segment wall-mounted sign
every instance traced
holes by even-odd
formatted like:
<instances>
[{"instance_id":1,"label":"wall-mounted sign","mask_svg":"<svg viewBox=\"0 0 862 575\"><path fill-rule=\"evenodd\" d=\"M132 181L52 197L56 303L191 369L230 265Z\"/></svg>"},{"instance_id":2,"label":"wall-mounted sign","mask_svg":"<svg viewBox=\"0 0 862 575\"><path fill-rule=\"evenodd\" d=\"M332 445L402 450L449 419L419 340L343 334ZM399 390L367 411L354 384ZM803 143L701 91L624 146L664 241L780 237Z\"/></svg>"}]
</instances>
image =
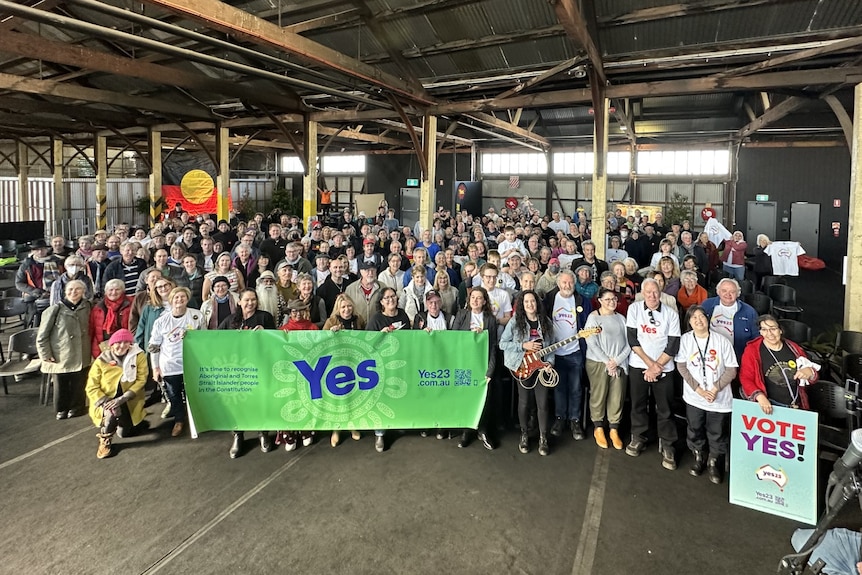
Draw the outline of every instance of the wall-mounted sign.
<instances>
[{"instance_id":1,"label":"wall-mounted sign","mask_svg":"<svg viewBox=\"0 0 862 575\"><path fill-rule=\"evenodd\" d=\"M836 208L840 208L841 206L841 199L836 199L833 199L833 207Z\"/></svg>"},{"instance_id":2,"label":"wall-mounted sign","mask_svg":"<svg viewBox=\"0 0 862 575\"><path fill-rule=\"evenodd\" d=\"M757 194L755 199L759 202L762 201L767 201L769 200L769 196L766 194Z\"/></svg>"},{"instance_id":3,"label":"wall-mounted sign","mask_svg":"<svg viewBox=\"0 0 862 575\"><path fill-rule=\"evenodd\" d=\"M406 182L406 186L411 187L418 187L419 185L419 179L407 179Z\"/></svg>"}]
</instances>

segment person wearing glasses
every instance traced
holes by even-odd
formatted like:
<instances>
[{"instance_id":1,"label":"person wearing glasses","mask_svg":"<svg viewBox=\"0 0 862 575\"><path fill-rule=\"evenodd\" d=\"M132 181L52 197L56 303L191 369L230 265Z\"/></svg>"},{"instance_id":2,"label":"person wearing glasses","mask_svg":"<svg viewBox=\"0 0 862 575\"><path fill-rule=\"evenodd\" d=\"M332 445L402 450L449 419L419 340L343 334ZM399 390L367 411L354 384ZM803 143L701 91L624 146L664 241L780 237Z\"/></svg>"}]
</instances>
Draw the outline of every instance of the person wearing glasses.
<instances>
[{"instance_id":1,"label":"person wearing glasses","mask_svg":"<svg viewBox=\"0 0 862 575\"><path fill-rule=\"evenodd\" d=\"M673 359L679 351L680 331L679 317L675 306L663 304L660 299L660 287L654 278L645 279L642 285L643 302L635 302L628 310L626 323L628 343L632 351L629 361L629 380L630 384L632 437L625 451L629 455L637 458L645 449L649 424L648 406L650 391L655 399L659 448L664 469L676 470L674 443L679 439L671 408L674 390L673 377L668 375L674 370Z\"/></svg>"},{"instance_id":2,"label":"person wearing glasses","mask_svg":"<svg viewBox=\"0 0 862 575\"><path fill-rule=\"evenodd\" d=\"M485 263L480 269L479 273L481 285L487 292L491 309L494 314L499 326L505 326L512 317L512 311L511 298L508 292L504 288L497 287L498 283L499 271L496 265L489 263Z\"/></svg>"},{"instance_id":3,"label":"person wearing glasses","mask_svg":"<svg viewBox=\"0 0 862 575\"><path fill-rule=\"evenodd\" d=\"M702 307L693 304L687 311L685 322L688 328L681 338L679 352L676 357L677 368L683 379L683 399L686 404L687 434L687 444L695 458L689 473L694 476L700 476L706 467L710 481L715 484L723 482L724 458L728 451L730 414L733 400L730 383L736 377L738 363L730 341L710 331L708 318Z\"/></svg>"},{"instance_id":4,"label":"person wearing glasses","mask_svg":"<svg viewBox=\"0 0 862 575\"><path fill-rule=\"evenodd\" d=\"M775 317L767 314L759 317L757 321L760 335L747 344L743 353L739 375L743 396L758 403L764 414L771 414L775 406L809 409L806 386L818 380L819 365L810 361L805 352L798 344L783 337L783 332Z\"/></svg>"},{"instance_id":5,"label":"person wearing glasses","mask_svg":"<svg viewBox=\"0 0 862 575\"><path fill-rule=\"evenodd\" d=\"M716 289L717 296L704 300L702 306L710 319L710 326L711 330L727 338L732 342L737 358L740 362L747 344L759 335L758 326L757 312L748 304L738 299L742 290L736 280L729 278L725 278L718 282Z\"/></svg>"},{"instance_id":6,"label":"person wearing glasses","mask_svg":"<svg viewBox=\"0 0 862 575\"><path fill-rule=\"evenodd\" d=\"M406 312L398 306L398 296L395 288L387 287L382 290L377 311L369 319L366 326L366 331L376 331L387 333L403 329L411 330L411 322ZM384 430L375 430L375 449L379 454L385 450Z\"/></svg>"},{"instance_id":7,"label":"person wearing glasses","mask_svg":"<svg viewBox=\"0 0 862 575\"><path fill-rule=\"evenodd\" d=\"M616 290L603 287L598 292L597 300L599 307L588 316L584 329L601 328L599 333L590 338L586 352L586 370L590 385L590 413L594 426L594 438L598 446L603 449L608 449L608 441L604 428L604 421L607 416L610 432L610 439L614 449L623 450L623 442L619 434L619 430L625 396L626 377L631 349L627 341L626 318L617 311L620 295Z\"/></svg>"}]
</instances>

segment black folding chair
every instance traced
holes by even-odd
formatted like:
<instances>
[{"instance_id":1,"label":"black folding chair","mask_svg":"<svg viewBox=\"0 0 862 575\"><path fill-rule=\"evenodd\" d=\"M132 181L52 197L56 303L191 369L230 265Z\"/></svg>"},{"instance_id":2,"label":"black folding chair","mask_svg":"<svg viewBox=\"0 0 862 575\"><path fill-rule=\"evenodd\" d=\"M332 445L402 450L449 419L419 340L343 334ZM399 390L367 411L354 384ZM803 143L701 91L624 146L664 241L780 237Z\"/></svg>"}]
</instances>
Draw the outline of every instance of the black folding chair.
<instances>
[{"instance_id":1,"label":"black folding chair","mask_svg":"<svg viewBox=\"0 0 862 575\"><path fill-rule=\"evenodd\" d=\"M803 312L803 308L799 307L796 300L796 290L789 286L782 284L775 284L769 287L768 295L773 299L773 312L778 319L791 319L798 320Z\"/></svg>"},{"instance_id":2,"label":"black folding chair","mask_svg":"<svg viewBox=\"0 0 862 575\"><path fill-rule=\"evenodd\" d=\"M760 293L753 293L749 294L743 294L741 298L743 302L751 306L757 313L759 315L770 313L772 308L772 300L770 297Z\"/></svg>"}]
</instances>

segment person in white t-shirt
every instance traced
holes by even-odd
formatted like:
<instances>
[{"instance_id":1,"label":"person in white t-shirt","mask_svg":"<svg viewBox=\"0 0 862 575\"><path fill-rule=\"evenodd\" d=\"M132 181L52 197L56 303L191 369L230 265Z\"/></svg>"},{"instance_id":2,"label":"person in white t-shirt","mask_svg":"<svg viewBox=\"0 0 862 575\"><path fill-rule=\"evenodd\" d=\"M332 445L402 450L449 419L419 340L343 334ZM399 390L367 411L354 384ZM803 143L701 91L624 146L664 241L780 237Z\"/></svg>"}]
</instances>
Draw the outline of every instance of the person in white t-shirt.
<instances>
[{"instance_id":1,"label":"person in white t-shirt","mask_svg":"<svg viewBox=\"0 0 862 575\"><path fill-rule=\"evenodd\" d=\"M511 319L512 313L511 297L507 291L497 286L498 277L500 272L494 264L486 263L480 269L480 276L482 284L488 294L490 307L498 322L498 325L503 326Z\"/></svg>"},{"instance_id":2,"label":"person in white t-shirt","mask_svg":"<svg viewBox=\"0 0 862 575\"><path fill-rule=\"evenodd\" d=\"M171 407L170 411L175 421L171 435L175 438L183 433L186 420L186 407L184 397L183 360L183 340L187 331L197 329L207 329L203 313L198 310L187 308L190 297L190 289L183 287L177 287L170 291L168 298L172 308L166 313L164 313L154 322L148 346L153 370L153 379L159 383L164 382Z\"/></svg>"},{"instance_id":3,"label":"person in white t-shirt","mask_svg":"<svg viewBox=\"0 0 862 575\"><path fill-rule=\"evenodd\" d=\"M563 233L567 233L569 228L569 222L560 219L560 214L557 210L552 213L552 221L548 222L548 227L555 232L562 231Z\"/></svg>"},{"instance_id":4,"label":"person in white t-shirt","mask_svg":"<svg viewBox=\"0 0 862 575\"><path fill-rule=\"evenodd\" d=\"M505 239L498 244L497 250L500 254L502 267L506 267L510 255L517 254L523 259L527 257L527 250L522 240L518 239L514 227L510 226L505 226L503 233Z\"/></svg>"},{"instance_id":5,"label":"person in white t-shirt","mask_svg":"<svg viewBox=\"0 0 862 575\"><path fill-rule=\"evenodd\" d=\"M705 300L702 305L710 321L710 329L715 333L726 337L732 344L738 361L740 361L747 343L759 335L759 330L757 324L757 312L748 304L738 299L741 292L740 286L733 278L723 278L716 287L717 296Z\"/></svg>"},{"instance_id":6,"label":"person in white t-shirt","mask_svg":"<svg viewBox=\"0 0 862 575\"><path fill-rule=\"evenodd\" d=\"M709 320L702 306L692 305L687 312L685 322L691 329L681 336L679 351L675 359L677 368L683 379L683 398L686 404L686 415L688 423L687 444L695 457L689 473L694 476L700 476L706 466L710 482L718 484L723 481L724 458L728 452L730 414L733 400L730 383L736 377L739 365L730 341L726 338L711 332ZM708 445L708 460L705 452Z\"/></svg>"},{"instance_id":7,"label":"person in white t-shirt","mask_svg":"<svg viewBox=\"0 0 862 575\"><path fill-rule=\"evenodd\" d=\"M655 399L660 452L662 457L662 467L671 470L676 470L674 444L678 438L676 426L671 409L674 391L673 377L668 375L674 370L673 358L678 354L680 334L679 318L676 308L660 303L660 286L653 278L647 278L642 285L643 302L636 302L628 308L626 325L629 344L632 350L629 362L629 376L631 395L631 410L632 440L626 448L627 455L636 457L644 450L649 426L648 406L650 388Z\"/></svg>"}]
</instances>

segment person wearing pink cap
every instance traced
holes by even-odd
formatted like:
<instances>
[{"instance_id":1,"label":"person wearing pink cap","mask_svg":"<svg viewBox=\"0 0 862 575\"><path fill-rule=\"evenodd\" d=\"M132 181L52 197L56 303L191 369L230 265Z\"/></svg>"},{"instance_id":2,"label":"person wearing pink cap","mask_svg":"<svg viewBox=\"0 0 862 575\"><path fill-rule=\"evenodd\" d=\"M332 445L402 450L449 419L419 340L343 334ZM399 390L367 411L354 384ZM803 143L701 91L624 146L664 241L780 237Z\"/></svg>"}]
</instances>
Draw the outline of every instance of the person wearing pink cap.
<instances>
[{"instance_id":1,"label":"person wearing pink cap","mask_svg":"<svg viewBox=\"0 0 862 575\"><path fill-rule=\"evenodd\" d=\"M85 390L90 405L89 414L94 424L99 428L97 458L102 459L112 455L112 439L115 433L122 437L128 437L140 428L145 418L144 402L145 396L144 388L148 375L148 367L146 354L134 341L134 336L128 329L122 328L114 332L109 339L109 348L100 354L90 367Z\"/></svg>"}]
</instances>

